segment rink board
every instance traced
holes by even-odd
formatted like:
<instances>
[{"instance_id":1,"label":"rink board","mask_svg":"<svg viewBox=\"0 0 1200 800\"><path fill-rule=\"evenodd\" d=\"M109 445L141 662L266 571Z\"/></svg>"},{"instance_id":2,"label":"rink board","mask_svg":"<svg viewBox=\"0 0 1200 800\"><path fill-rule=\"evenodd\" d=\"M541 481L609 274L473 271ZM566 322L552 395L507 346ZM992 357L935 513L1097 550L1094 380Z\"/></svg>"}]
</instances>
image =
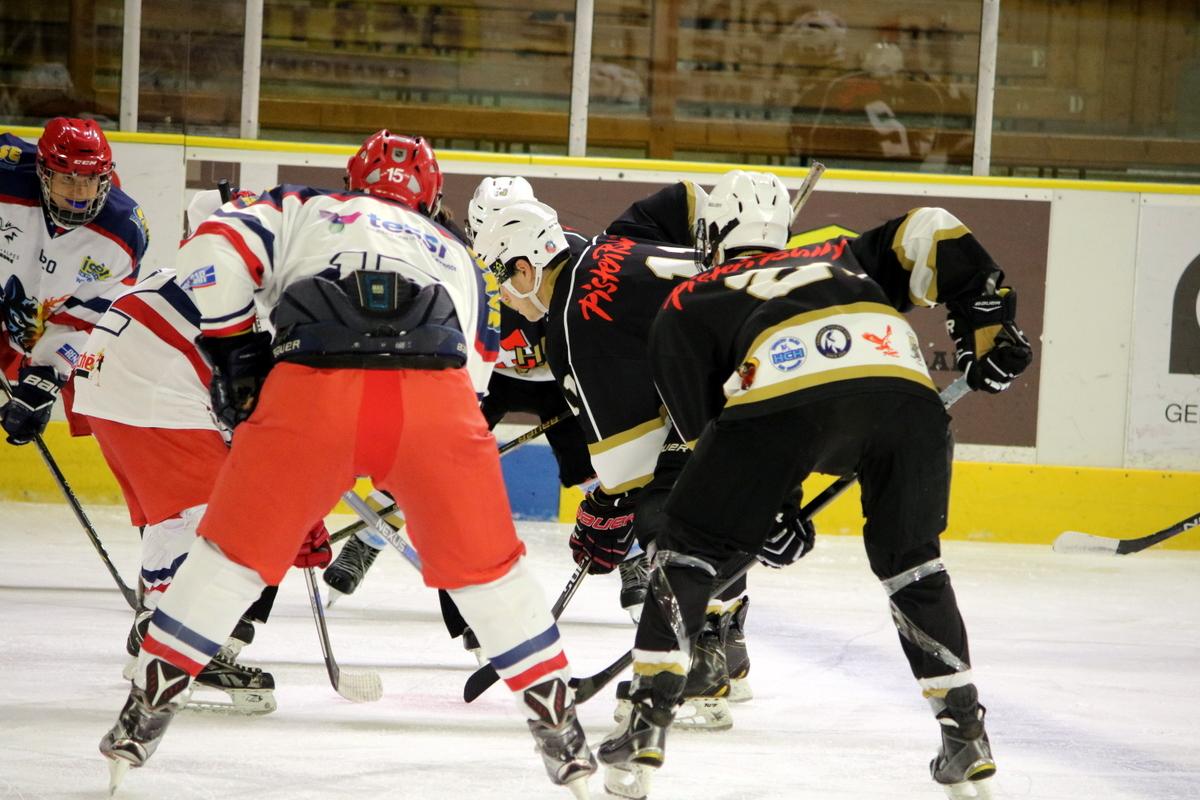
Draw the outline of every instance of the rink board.
<instances>
[{"instance_id":1,"label":"rink board","mask_svg":"<svg viewBox=\"0 0 1200 800\"><path fill-rule=\"evenodd\" d=\"M1200 491L1200 473L970 462L955 463L948 538L1008 543L1049 544L1062 530L1079 530L1098 535L1131 538L1153 533L1195 513ZM503 459L514 515L527 519L553 519L556 499L560 522L571 521L580 496L577 490L559 491L553 458L545 444L531 444ZM44 439L77 496L84 504L122 504L119 488L104 464L93 438L69 438L64 423L53 423ZM34 447L5 447L0 466L0 501L59 502L62 496ZM818 531L824 535L858 535L861 531L860 498L853 487L817 517ZM1200 529L1177 536L1159 548L1200 550ZM830 479L816 476L806 484L805 495L812 498Z\"/></svg>"}]
</instances>

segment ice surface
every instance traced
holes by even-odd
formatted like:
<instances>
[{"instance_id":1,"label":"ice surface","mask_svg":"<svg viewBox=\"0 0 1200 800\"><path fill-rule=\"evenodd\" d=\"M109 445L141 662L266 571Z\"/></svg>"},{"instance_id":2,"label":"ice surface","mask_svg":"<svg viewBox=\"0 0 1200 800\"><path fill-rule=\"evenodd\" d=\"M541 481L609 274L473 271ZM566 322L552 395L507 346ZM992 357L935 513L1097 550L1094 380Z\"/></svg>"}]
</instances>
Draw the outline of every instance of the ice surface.
<instances>
[{"instance_id":1,"label":"ice surface","mask_svg":"<svg viewBox=\"0 0 1200 800\"><path fill-rule=\"evenodd\" d=\"M1045 547L949 542L944 551L971 636L972 655L998 764L996 797L1179 800L1200 796L1200 554L1150 551L1126 557L1060 555ZM343 668L380 670L386 695L377 703L354 706L329 687L300 573L292 571L282 587L273 616L243 657L275 673L279 711L260 719L181 713L148 767L128 773L118 798L301 800L305 798L569 798L568 791L550 786L508 692L499 684L472 705L462 704L460 691L475 661L444 633L435 596L396 553L384 553L360 590L328 613L334 652ZM782 572L755 569L748 629L755 700L734 707L735 728L725 733L674 732L665 767L655 776L653 798L900 800L942 797L927 775L939 734L901 655L883 593L868 570L857 538L824 537L806 560ZM102 798L108 771L95 746L119 711L127 690L120 677L130 613L68 509L61 506L0 504L0 798ZM563 617L562 632L577 673L592 673L631 646L633 627L618 605L616 575L588 577ZM564 527L547 523L521 523L533 567L552 602L571 572ZM89 508L107 548L129 582L136 576L137 537L118 508ZM604 692L580 711L593 746L611 729L612 693ZM599 778L592 779L593 796L604 796Z\"/></svg>"}]
</instances>

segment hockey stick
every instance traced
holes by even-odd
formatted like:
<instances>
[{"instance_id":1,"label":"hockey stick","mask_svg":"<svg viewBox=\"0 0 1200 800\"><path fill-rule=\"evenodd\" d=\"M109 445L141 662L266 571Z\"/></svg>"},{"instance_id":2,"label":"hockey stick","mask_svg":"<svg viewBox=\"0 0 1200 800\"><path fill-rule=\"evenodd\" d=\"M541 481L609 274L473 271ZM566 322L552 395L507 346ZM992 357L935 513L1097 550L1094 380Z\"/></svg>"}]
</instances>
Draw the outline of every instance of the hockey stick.
<instances>
[{"instance_id":1,"label":"hockey stick","mask_svg":"<svg viewBox=\"0 0 1200 800\"><path fill-rule=\"evenodd\" d=\"M469 703L478 697L499 680L499 675L493 666L489 663L475 671L466 681L463 694L465 702ZM577 566L560 595L551 609L553 618L557 621L561 614L576 592L583 579L586 575L592 559L586 556Z\"/></svg>"},{"instance_id":2,"label":"hockey stick","mask_svg":"<svg viewBox=\"0 0 1200 800\"><path fill-rule=\"evenodd\" d=\"M391 544L419 573L423 569L419 555L413 546L377 512L371 509L369 505L353 491L348 491L343 495L343 499L368 527L372 528Z\"/></svg>"},{"instance_id":3,"label":"hockey stick","mask_svg":"<svg viewBox=\"0 0 1200 800\"><path fill-rule=\"evenodd\" d=\"M560 414L519 435L512 440L499 447L498 453L501 457L543 434L552 427L571 416L571 412L567 411ZM367 527L367 523L361 519L337 531L330 536L330 543L334 544L357 533ZM381 517L385 517L397 510L397 505L393 503L377 512Z\"/></svg>"},{"instance_id":4,"label":"hockey stick","mask_svg":"<svg viewBox=\"0 0 1200 800\"><path fill-rule=\"evenodd\" d=\"M575 690L575 703L584 703L633 663L633 653L632 648L614 662L594 675L580 679L572 679L571 683ZM758 562L755 555L746 554L735 558L725 564L713 580L714 587L709 597L718 596L753 567ZM801 515L808 519L822 510L858 480L856 473L838 479L815 497L801 509ZM970 391L965 376L960 376L943 390L939 396L947 410ZM672 616L667 622L675 632L683 630L683 621ZM668 599L670 606L677 606L672 594ZM661 588L652 579L651 588ZM655 599L661 603L660 596L656 592Z\"/></svg>"},{"instance_id":5,"label":"hockey stick","mask_svg":"<svg viewBox=\"0 0 1200 800\"><path fill-rule=\"evenodd\" d=\"M1136 553L1194 528L1200 527L1200 512L1158 532L1137 538L1122 539L1103 537L1076 531L1066 531L1060 534L1053 543L1053 551L1068 553L1096 553L1118 555Z\"/></svg>"},{"instance_id":6,"label":"hockey stick","mask_svg":"<svg viewBox=\"0 0 1200 800\"><path fill-rule=\"evenodd\" d=\"M826 168L821 162L813 162L808 173L791 202L791 214L789 226L794 225L801 210L815 189L816 184L823 174Z\"/></svg>"},{"instance_id":7,"label":"hockey stick","mask_svg":"<svg viewBox=\"0 0 1200 800\"><path fill-rule=\"evenodd\" d=\"M95 529L42 438L41 434L35 435L34 440L41 456L58 486L85 532L112 576L125 600L133 610L137 610L138 605L136 592L129 587L123 580L101 542ZM0 371L0 385L8 398L12 399L12 388L6 376Z\"/></svg>"},{"instance_id":8,"label":"hockey stick","mask_svg":"<svg viewBox=\"0 0 1200 800\"><path fill-rule=\"evenodd\" d=\"M324 660L331 683L337 693L348 700L357 703L378 701L382 697L383 689L380 675L374 671L358 673L342 672L333 656L320 594L313 568L309 567L304 570L308 591L309 599L317 629Z\"/></svg>"}]
</instances>

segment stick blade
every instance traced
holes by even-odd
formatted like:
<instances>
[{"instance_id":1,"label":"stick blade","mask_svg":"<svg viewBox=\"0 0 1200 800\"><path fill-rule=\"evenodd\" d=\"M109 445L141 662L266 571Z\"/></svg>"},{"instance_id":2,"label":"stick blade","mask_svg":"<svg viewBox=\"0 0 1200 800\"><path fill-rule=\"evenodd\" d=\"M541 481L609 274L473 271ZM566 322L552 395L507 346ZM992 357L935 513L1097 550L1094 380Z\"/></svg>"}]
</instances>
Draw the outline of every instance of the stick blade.
<instances>
[{"instance_id":1,"label":"stick blade","mask_svg":"<svg viewBox=\"0 0 1200 800\"><path fill-rule=\"evenodd\" d=\"M490 664L475 671L467 680L464 686L463 697L465 702L471 703L480 696L499 680L499 675Z\"/></svg>"},{"instance_id":2,"label":"stick blade","mask_svg":"<svg viewBox=\"0 0 1200 800\"><path fill-rule=\"evenodd\" d=\"M359 673L351 673L343 670L338 673L338 679L335 689L338 694L346 699L356 703L376 702L383 697L383 689L381 677L377 672L371 671Z\"/></svg>"},{"instance_id":3,"label":"stick blade","mask_svg":"<svg viewBox=\"0 0 1200 800\"><path fill-rule=\"evenodd\" d=\"M1065 531L1056 538L1053 544L1053 551L1063 553L1091 553L1117 555L1120 540L1101 537L1077 531Z\"/></svg>"}]
</instances>

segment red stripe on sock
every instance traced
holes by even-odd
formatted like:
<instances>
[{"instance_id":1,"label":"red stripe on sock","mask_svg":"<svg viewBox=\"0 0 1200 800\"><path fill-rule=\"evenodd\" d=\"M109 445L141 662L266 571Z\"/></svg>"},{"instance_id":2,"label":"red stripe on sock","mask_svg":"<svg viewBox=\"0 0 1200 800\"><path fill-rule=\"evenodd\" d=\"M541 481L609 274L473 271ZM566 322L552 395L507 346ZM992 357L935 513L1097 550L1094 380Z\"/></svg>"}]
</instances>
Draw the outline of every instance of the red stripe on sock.
<instances>
[{"instance_id":1,"label":"red stripe on sock","mask_svg":"<svg viewBox=\"0 0 1200 800\"><path fill-rule=\"evenodd\" d=\"M547 674L563 669L569 665L564 651L560 651L556 656L548 660L541 662L511 678L506 678L505 681L511 691L517 692L522 691Z\"/></svg>"},{"instance_id":2,"label":"red stripe on sock","mask_svg":"<svg viewBox=\"0 0 1200 800\"><path fill-rule=\"evenodd\" d=\"M142 644L142 650L167 661L173 665L186 671L194 678L202 671L206 664L196 662L174 649L157 641L147 634Z\"/></svg>"}]
</instances>

